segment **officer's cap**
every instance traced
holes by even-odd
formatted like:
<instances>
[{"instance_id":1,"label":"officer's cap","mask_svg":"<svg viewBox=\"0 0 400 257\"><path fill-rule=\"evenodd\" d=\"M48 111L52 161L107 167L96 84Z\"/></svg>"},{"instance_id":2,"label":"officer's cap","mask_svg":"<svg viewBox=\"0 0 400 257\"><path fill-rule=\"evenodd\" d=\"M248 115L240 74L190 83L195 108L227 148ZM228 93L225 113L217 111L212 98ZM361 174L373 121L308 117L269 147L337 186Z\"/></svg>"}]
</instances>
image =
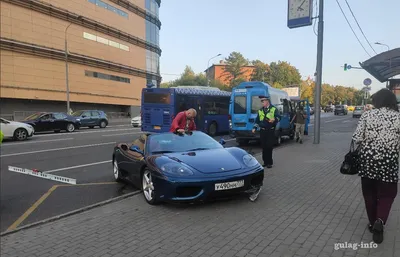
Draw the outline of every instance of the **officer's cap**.
<instances>
[{"instance_id":1,"label":"officer's cap","mask_svg":"<svg viewBox=\"0 0 400 257\"><path fill-rule=\"evenodd\" d=\"M261 101L264 100L269 100L271 99L267 96L259 96L259 97Z\"/></svg>"}]
</instances>

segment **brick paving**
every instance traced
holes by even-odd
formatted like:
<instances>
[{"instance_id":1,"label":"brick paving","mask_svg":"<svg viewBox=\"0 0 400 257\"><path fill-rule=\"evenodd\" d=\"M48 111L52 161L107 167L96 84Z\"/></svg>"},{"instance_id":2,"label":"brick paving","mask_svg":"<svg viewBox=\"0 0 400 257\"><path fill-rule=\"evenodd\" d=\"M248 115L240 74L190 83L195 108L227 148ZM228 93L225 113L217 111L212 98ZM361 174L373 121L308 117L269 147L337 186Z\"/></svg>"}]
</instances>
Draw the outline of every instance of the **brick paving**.
<instances>
[{"instance_id":1,"label":"brick paving","mask_svg":"<svg viewBox=\"0 0 400 257\"><path fill-rule=\"evenodd\" d=\"M350 133L322 134L320 145L313 145L311 135L304 144L289 144L276 150L274 156L276 167L266 171L265 185L257 201L253 203L244 198L199 205L171 205L149 206L140 195L50 223L1 237L1 257L48 256L77 256L112 257L127 256L137 257L146 256L168 257L177 256L200 257L266 256L270 257L303 256L311 257L338 256L400 256L400 199L396 198L385 234L385 241L375 249L334 249L335 242L358 244L371 242L372 236L367 229L367 221L358 176L344 176L339 173L339 168L349 144Z\"/></svg>"}]
</instances>

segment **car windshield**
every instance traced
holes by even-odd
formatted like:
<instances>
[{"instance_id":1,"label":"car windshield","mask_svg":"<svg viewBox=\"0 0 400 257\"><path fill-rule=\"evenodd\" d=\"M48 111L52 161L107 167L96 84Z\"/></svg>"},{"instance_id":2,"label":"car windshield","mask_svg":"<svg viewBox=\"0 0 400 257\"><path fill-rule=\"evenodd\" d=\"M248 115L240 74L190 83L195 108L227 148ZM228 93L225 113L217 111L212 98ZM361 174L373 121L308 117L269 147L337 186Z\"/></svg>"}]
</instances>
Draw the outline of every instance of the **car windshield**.
<instances>
[{"instance_id":1,"label":"car windshield","mask_svg":"<svg viewBox=\"0 0 400 257\"><path fill-rule=\"evenodd\" d=\"M336 104L335 108L339 109L344 107L341 105L337 105Z\"/></svg>"},{"instance_id":2,"label":"car windshield","mask_svg":"<svg viewBox=\"0 0 400 257\"><path fill-rule=\"evenodd\" d=\"M81 114L85 111L77 111L71 114L73 115L70 115L76 117L81 116Z\"/></svg>"},{"instance_id":3,"label":"car windshield","mask_svg":"<svg viewBox=\"0 0 400 257\"><path fill-rule=\"evenodd\" d=\"M29 116L24 119L24 120L28 121L26 120L34 120L40 117L43 113L37 113L33 114Z\"/></svg>"},{"instance_id":4,"label":"car windshield","mask_svg":"<svg viewBox=\"0 0 400 257\"><path fill-rule=\"evenodd\" d=\"M224 148L221 144L211 137L204 133L195 131L190 135L177 135L173 133L154 134L149 137L147 144L147 152L151 154L169 153L202 150Z\"/></svg>"}]
</instances>

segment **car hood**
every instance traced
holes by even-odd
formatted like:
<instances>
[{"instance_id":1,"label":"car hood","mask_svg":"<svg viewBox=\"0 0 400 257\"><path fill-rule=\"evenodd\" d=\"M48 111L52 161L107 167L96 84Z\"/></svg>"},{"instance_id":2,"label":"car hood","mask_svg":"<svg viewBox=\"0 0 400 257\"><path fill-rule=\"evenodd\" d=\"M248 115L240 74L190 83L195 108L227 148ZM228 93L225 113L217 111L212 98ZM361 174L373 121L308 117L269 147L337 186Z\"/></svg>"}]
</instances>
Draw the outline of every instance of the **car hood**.
<instances>
[{"instance_id":1,"label":"car hood","mask_svg":"<svg viewBox=\"0 0 400 257\"><path fill-rule=\"evenodd\" d=\"M29 126L29 124L27 124L24 122L22 122L10 121L10 125L16 126L20 126L25 127Z\"/></svg>"},{"instance_id":2,"label":"car hood","mask_svg":"<svg viewBox=\"0 0 400 257\"><path fill-rule=\"evenodd\" d=\"M224 148L220 149L204 150L190 152L180 153L169 153L163 155L176 160L182 162L189 166L193 169L205 174L220 173L237 170L242 168L241 163L229 152Z\"/></svg>"}]
</instances>

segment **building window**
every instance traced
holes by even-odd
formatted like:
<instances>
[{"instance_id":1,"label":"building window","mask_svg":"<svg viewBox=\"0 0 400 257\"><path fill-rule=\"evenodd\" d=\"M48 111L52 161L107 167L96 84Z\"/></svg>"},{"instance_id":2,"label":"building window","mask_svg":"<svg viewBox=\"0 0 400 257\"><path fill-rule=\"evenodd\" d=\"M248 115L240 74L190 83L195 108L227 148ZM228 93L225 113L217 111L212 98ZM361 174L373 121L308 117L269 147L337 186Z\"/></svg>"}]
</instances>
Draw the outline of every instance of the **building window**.
<instances>
[{"instance_id":1,"label":"building window","mask_svg":"<svg viewBox=\"0 0 400 257\"><path fill-rule=\"evenodd\" d=\"M158 54L148 50L146 52L146 70L149 72L155 73L159 74L160 72L159 61L160 57Z\"/></svg>"},{"instance_id":2,"label":"building window","mask_svg":"<svg viewBox=\"0 0 400 257\"><path fill-rule=\"evenodd\" d=\"M155 15L158 19L159 15L159 7L158 3L154 0L146 0L145 5L146 11L147 11L153 15Z\"/></svg>"},{"instance_id":3,"label":"building window","mask_svg":"<svg viewBox=\"0 0 400 257\"><path fill-rule=\"evenodd\" d=\"M90 77L98 78L107 80L111 80L126 83L130 83L130 79L128 78L112 75L97 72L91 71L87 71L86 69L85 74L85 76Z\"/></svg>"},{"instance_id":4,"label":"building window","mask_svg":"<svg viewBox=\"0 0 400 257\"><path fill-rule=\"evenodd\" d=\"M158 46L159 46L160 42L159 41L159 33L160 29L154 24L149 21L146 20L146 41L147 41Z\"/></svg>"},{"instance_id":5,"label":"building window","mask_svg":"<svg viewBox=\"0 0 400 257\"><path fill-rule=\"evenodd\" d=\"M83 36L84 38L90 40L105 44L110 46L116 48L126 51L129 51L129 46L124 45L98 36L85 32L84 31Z\"/></svg>"},{"instance_id":6,"label":"building window","mask_svg":"<svg viewBox=\"0 0 400 257\"><path fill-rule=\"evenodd\" d=\"M125 18L128 18L128 13L125 12L119 9L104 2L100 0L89 0L87 1L93 4L96 4L96 6L106 9Z\"/></svg>"}]
</instances>

